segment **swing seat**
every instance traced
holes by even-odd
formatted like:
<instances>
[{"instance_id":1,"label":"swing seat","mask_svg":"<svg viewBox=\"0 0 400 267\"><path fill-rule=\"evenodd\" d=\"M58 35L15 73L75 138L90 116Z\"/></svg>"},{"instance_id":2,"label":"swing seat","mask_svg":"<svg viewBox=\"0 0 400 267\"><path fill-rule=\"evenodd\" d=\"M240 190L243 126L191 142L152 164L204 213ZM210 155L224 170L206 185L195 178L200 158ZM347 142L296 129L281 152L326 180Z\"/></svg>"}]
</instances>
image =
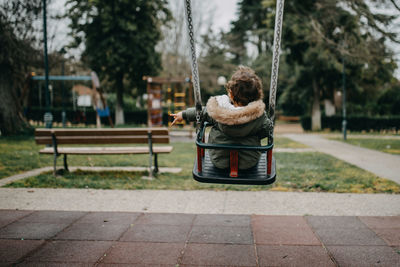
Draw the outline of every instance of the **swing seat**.
<instances>
[{"instance_id":1,"label":"swing seat","mask_svg":"<svg viewBox=\"0 0 400 267\"><path fill-rule=\"evenodd\" d=\"M275 159L272 155L273 144L265 146L254 146L215 144L204 143L205 128L207 127L207 122L201 126L196 139L197 151L197 156L195 159L193 170L193 178L197 181L207 183L230 184L264 185L272 184L276 178L276 166ZM257 165L249 169L243 170L238 170L238 150L256 150L262 152L261 156ZM206 149L225 149L230 151L230 168L224 169L220 169L214 166Z\"/></svg>"},{"instance_id":2,"label":"swing seat","mask_svg":"<svg viewBox=\"0 0 400 267\"><path fill-rule=\"evenodd\" d=\"M267 153L262 153L259 161L257 165L249 169L243 170L238 170L238 177L230 177L230 168L224 169L220 169L215 167L211 161L209 156L208 151L205 151L205 156L202 162L202 171L200 174L198 171L198 163L196 158L193 170L193 177L196 181L201 182L207 183L230 184L237 184L260 185L267 185L275 182L276 177L275 164L275 159L276 158L272 157L271 175L267 175Z\"/></svg>"}]
</instances>

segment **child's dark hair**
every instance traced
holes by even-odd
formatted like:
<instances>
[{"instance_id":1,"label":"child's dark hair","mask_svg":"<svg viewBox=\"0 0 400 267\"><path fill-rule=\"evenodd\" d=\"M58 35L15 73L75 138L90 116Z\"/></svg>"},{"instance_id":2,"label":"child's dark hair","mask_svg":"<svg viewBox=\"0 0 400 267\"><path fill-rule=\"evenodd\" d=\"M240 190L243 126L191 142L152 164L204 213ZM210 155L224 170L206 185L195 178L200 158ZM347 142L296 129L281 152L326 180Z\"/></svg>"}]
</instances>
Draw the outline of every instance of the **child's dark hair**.
<instances>
[{"instance_id":1,"label":"child's dark hair","mask_svg":"<svg viewBox=\"0 0 400 267\"><path fill-rule=\"evenodd\" d=\"M255 73L251 68L243 66L239 66L232 76L230 81L226 84L226 88L231 91L232 96L234 101L240 105L245 106L251 102L258 100L263 98L262 84L261 80Z\"/></svg>"}]
</instances>

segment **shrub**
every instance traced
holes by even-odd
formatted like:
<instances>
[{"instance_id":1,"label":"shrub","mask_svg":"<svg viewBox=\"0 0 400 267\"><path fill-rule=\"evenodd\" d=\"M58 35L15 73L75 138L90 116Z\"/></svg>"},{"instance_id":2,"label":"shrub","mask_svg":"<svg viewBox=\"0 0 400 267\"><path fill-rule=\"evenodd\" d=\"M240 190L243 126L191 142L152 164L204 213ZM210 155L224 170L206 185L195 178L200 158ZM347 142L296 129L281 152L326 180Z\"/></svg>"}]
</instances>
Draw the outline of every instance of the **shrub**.
<instances>
[{"instance_id":1,"label":"shrub","mask_svg":"<svg viewBox=\"0 0 400 267\"><path fill-rule=\"evenodd\" d=\"M353 115L347 117L347 129L349 130L358 132L363 131L379 131L386 130L390 131L394 130L394 131L398 132L400 128L400 116L393 116L375 117L359 115ZM342 130L342 116L329 116L331 117L321 116L321 125L322 129L329 129L335 131ZM304 130L311 130L311 116L301 116L301 124Z\"/></svg>"}]
</instances>

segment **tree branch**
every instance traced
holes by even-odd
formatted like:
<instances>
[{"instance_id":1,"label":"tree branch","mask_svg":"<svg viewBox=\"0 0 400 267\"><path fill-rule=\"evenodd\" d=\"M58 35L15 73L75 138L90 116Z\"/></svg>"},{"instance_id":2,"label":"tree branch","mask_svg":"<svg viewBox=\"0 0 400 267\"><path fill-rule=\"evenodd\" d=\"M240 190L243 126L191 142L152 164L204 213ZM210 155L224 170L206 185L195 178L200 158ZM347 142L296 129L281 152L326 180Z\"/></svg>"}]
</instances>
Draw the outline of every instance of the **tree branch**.
<instances>
[{"instance_id":1,"label":"tree branch","mask_svg":"<svg viewBox=\"0 0 400 267\"><path fill-rule=\"evenodd\" d=\"M396 9L400 11L400 6L397 4L396 4L395 0L390 0L390 1L394 6Z\"/></svg>"}]
</instances>

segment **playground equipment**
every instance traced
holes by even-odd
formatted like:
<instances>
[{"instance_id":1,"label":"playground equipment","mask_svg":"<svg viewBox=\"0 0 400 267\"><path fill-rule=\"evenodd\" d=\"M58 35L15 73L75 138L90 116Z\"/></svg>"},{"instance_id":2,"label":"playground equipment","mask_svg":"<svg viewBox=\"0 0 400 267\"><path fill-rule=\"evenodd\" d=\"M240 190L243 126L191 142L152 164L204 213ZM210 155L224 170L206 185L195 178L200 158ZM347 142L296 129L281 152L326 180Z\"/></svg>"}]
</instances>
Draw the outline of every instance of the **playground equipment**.
<instances>
[{"instance_id":1,"label":"playground equipment","mask_svg":"<svg viewBox=\"0 0 400 267\"><path fill-rule=\"evenodd\" d=\"M169 84L168 91L168 101L167 99L168 107L168 116L169 120L168 122L168 126L171 126L172 120L171 122L172 117L169 115L173 113L177 113L186 109L187 105L188 102L192 102L191 91L192 93L192 87L190 82L190 78L182 78L182 81L179 83ZM183 121L176 124L184 126L187 122ZM189 101L187 101L188 93L190 94L189 99Z\"/></svg>"},{"instance_id":2,"label":"playground equipment","mask_svg":"<svg viewBox=\"0 0 400 267\"><path fill-rule=\"evenodd\" d=\"M100 87L100 83L97 74L93 71L92 70L91 75L91 76L93 91L92 95L94 107L96 110L96 122L97 128L101 128L101 118L103 117L107 117L110 125L113 129L114 128L114 124L113 124L108 106L105 98Z\"/></svg>"},{"instance_id":3,"label":"playground equipment","mask_svg":"<svg viewBox=\"0 0 400 267\"><path fill-rule=\"evenodd\" d=\"M193 178L199 182L232 184L262 184L264 185L273 183L276 179L275 160L272 154L273 144L273 124L268 135L268 145L264 146L249 146L230 144L232 145L209 144L204 142L205 138L205 130L208 125L201 118L202 107L200 85L197 60L196 56L191 5L191 0L184 0L190 45L192 78L195 100L197 127L197 135L196 139L197 153L193 169ZM281 34L283 18L284 0L277 0L276 10L273 50L273 54L269 102L269 117L273 123L275 116L276 91L278 75ZM238 150L254 150L261 151L262 155L256 167L243 171L238 170ZM226 170L222 170L215 167L212 163L207 153L206 149L225 149L230 151L230 169Z\"/></svg>"},{"instance_id":4,"label":"playground equipment","mask_svg":"<svg viewBox=\"0 0 400 267\"><path fill-rule=\"evenodd\" d=\"M190 81L190 78L178 77L169 77L171 78L143 76L143 80L147 80L147 95L148 117L148 126L162 126L162 101L163 95L166 95L166 103L168 107L168 115L172 113L181 111L185 109L188 103L190 106L192 103L192 89ZM163 90L165 93L165 86L166 88L166 94L163 94ZM168 125L170 126L171 122L169 120Z\"/></svg>"},{"instance_id":5,"label":"playground equipment","mask_svg":"<svg viewBox=\"0 0 400 267\"><path fill-rule=\"evenodd\" d=\"M114 127L106 100L100 88L99 80L95 72L91 72L91 76L60 76L48 76L48 81L70 81L74 82L72 89L73 95L77 94L77 106L84 107L84 108L88 107L93 106L97 113L96 121L98 127L102 127L101 126L100 118L104 117L108 117L109 123L111 127ZM35 81L46 81L46 76L40 76L32 75L31 79ZM92 81L92 89L88 87L81 84L74 84L79 81ZM39 89L39 100L41 93ZM65 101L63 96L63 102ZM75 99L74 104L75 106ZM65 123L62 124L65 125Z\"/></svg>"},{"instance_id":6,"label":"playground equipment","mask_svg":"<svg viewBox=\"0 0 400 267\"><path fill-rule=\"evenodd\" d=\"M80 82L91 81L91 76L82 75L78 76L53 75L50 75L47 79L49 83L52 82L62 82L62 91L61 95L62 107L63 111L62 112L62 117L63 127L67 126L66 125L66 121L65 102L67 97L65 91L65 86L63 82L68 81L73 83L73 87L76 86L76 82ZM30 78L31 81L35 81L39 82L38 90L38 94L39 106L42 106L42 86L39 84L46 81L46 76L38 76L34 73L31 73ZM51 105L52 107L55 93L56 95L54 84L48 84L49 92L45 89L46 106L49 111ZM27 97L29 97L31 88L31 84L30 83L26 93ZM75 108L75 102L74 105Z\"/></svg>"}]
</instances>

